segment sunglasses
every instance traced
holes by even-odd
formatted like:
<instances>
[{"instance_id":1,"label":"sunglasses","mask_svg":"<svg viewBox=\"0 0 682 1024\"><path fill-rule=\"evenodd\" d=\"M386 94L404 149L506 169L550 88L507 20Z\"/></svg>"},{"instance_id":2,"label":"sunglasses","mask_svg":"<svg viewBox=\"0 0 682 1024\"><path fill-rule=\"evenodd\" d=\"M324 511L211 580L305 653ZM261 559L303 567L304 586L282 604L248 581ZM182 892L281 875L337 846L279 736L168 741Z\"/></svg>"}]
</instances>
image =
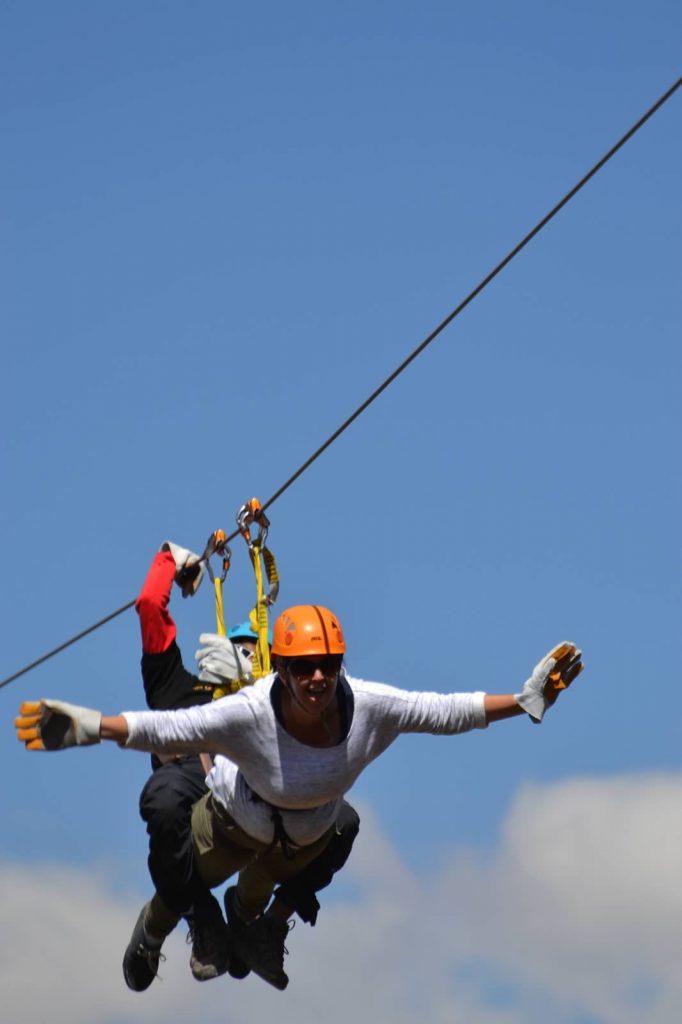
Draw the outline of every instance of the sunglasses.
<instances>
[{"instance_id":1,"label":"sunglasses","mask_svg":"<svg viewBox=\"0 0 682 1024\"><path fill-rule=\"evenodd\" d=\"M297 679L301 679L313 676L318 669L325 677L330 677L338 674L341 668L342 658L340 655L329 655L318 658L292 658L287 660L287 666L289 670Z\"/></svg>"}]
</instances>

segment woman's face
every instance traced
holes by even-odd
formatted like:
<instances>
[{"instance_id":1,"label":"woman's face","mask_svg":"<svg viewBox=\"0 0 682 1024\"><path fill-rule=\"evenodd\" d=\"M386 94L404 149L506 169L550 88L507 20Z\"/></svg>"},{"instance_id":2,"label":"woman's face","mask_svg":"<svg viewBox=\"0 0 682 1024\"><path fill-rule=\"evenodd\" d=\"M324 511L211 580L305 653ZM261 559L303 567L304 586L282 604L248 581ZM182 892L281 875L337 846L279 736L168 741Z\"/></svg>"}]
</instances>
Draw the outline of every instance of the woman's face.
<instances>
[{"instance_id":1,"label":"woman's face","mask_svg":"<svg viewBox=\"0 0 682 1024\"><path fill-rule=\"evenodd\" d=\"M342 659L340 655L324 655L296 658L282 659L285 667L284 673L286 682L290 687L299 706L304 710L315 716L322 716L334 701Z\"/></svg>"}]
</instances>

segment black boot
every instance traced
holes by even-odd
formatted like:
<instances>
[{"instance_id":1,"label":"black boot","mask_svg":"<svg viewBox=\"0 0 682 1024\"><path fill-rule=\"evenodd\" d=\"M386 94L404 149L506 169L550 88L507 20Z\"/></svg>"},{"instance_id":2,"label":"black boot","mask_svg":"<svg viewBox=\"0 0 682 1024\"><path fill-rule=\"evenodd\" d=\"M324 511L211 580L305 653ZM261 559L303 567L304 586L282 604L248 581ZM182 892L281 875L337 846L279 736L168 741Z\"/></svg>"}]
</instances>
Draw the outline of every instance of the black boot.
<instances>
[{"instance_id":1,"label":"black boot","mask_svg":"<svg viewBox=\"0 0 682 1024\"><path fill-rule=\"evenodd\" d=\"M235 887L227 889L225 896L225 905L229 928L229 944L235 955L250 969L260 977L278 989L283 990L287 987L289 979L283 968L284 954L288 952L285 947L284 942L290 928L289 923L268 915L261 915L248 925L242 921L236 912L234 904Z\"/></svg>"},{"instance_id":2,"label":"black boot","mask_svg":"<svg viewBox=\"0 0 682 1024\"><path fill-rule=\"evenodd\" d=\"M190 928L187 938L192 944L192 953L190 959L190 968L195 979L199 981L209 980L224 974L228 967L228 958L226 925L218 901L209 893L204 901L195 905L191 913L187 918Z\"/></svg>"},{"instance_id":3,"label":"black boot","mask_svg":"<svg viewBox=\"0 0 682 1024\"><path fill-rule=\"evenodd\" d=\"M144 991L151 985L154 979L158 974L159 962L165 958L161 952L161 943L153 945L149 943L144 931L144 919L150 903L147 903L141 910L137 920L129 943L124 954L123 965L124 978L128 987L134 991Z\"/></svg>"}]
</instances>

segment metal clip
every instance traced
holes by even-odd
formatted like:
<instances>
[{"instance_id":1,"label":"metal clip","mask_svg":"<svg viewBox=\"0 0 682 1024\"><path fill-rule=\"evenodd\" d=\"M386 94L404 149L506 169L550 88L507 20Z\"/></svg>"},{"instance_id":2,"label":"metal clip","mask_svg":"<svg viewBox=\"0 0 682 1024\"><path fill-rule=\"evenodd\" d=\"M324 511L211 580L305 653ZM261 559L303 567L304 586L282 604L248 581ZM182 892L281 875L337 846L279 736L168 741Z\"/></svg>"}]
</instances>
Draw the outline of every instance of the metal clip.
<instances>
[{"instance_id":1,"label":"metal clip","mask_svg":"<svg viewBox=\"0 0 682 1024\"><path fill-rule=\"evenodd\" d=\"M256 543L260 549L264 547L270 523L258 499L254 497L248 502L241 506L236 517L237 527L251 549ZM259 529L256 539L252 539L250 528L253 524L257 524Z\"/></svg>"},{"instance_id":2,"label":"metal clip","mask_svg":"<svg viewBox=\"0 0 682 1024\"><path fill-rule=\"evenodd\" d=\"M231 550L227 542L226 535L224 531L220 529L213 532L208 539L204 552L201 559L205 563L207 572L211 581L215 582L215 575L210 563L210 558L215 554L222 556L222 572L220 578L220 582L224 581L229 570L231 561Z\"/></svg>"}]
</instances>

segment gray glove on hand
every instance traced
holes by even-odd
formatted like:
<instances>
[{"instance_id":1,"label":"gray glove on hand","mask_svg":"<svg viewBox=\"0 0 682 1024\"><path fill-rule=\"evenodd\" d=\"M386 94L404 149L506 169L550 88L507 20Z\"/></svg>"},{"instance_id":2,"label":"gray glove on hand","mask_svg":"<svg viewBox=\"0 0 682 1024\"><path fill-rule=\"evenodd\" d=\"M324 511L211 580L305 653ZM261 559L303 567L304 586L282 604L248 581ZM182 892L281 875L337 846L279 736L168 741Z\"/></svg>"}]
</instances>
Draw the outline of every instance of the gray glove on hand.
<instances>
[{"instance_id":1,"label":"gray glove on hand","mask_svg":"<svg viewBox=\"0 0 682 1024\"><path fill-rule=\"evenodd\" d=\"M166 541L161 545L161 550L170 552L175 562L176 568L175 581L181 589L183 598L191 596L197 591L204 575L204 565L199 556L192 552L170 541Z\"/></svg>"},{"instance_id":2,"label":"gray glove on hand","mask_svg":"<svg viewBox=\"0 0 682 1024\"><path fill-rule=\"evenodd\" d=\"M15 721L17 737L30 750L41 750L54 751L76 746L92 745L100 742L101 712L57 700L42 699L38 702L23 702L20 709L20 716Z\"/></svg>"},{"instance_id":3,"label":"gray glove on hand","mask_svg":"<svg viewBox=\"0 0 682 1024\"><path fill-rule=\"evenodd\" d=\"M251 659L246 657L238 646L231 640L218 634L202 633L199 638L199 642L203 645L195 654L199 669L199 679L221 685L227 682L238 681L244 686L253 682Z\"/></svg>"},{"instance_id":4,"label":"gray glove on hand","mask_svg":"<svg viewBox=\"0 0 682 1024\"><path fill-rule=\"evenodd\" d=\"M561 690L567 688L583 669L581 660L582 654L572 643L563 642L551 651L536 665L531 676L525 683L521 693L515 695L516 702L537 722L541 722L546 709L555 702Z\"/></svg>"}]
</instances>

